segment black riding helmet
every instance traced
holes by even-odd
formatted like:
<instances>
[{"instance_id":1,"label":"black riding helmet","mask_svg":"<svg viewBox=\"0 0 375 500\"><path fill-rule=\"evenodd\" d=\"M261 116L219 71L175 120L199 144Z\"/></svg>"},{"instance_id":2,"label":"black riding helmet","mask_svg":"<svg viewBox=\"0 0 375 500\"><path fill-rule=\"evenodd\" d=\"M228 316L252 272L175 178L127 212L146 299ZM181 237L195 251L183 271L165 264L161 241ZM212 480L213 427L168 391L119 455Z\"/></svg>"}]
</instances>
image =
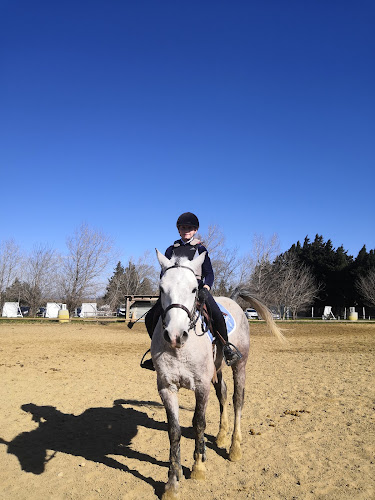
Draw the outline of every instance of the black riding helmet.
<instances>
[{"instance_id":1,"label":"black riding helmet","mask_svg":"<svg viewBox=\"0 0 375 500\"><path fill-rule=\"evenodd\" d=\"M190 212L187 212L180 215L177 220L176 226L178 227L182 225L189 225L193 226L198 229L199 227L199 221L196 215Z\"/></svg>"}]
</instances>

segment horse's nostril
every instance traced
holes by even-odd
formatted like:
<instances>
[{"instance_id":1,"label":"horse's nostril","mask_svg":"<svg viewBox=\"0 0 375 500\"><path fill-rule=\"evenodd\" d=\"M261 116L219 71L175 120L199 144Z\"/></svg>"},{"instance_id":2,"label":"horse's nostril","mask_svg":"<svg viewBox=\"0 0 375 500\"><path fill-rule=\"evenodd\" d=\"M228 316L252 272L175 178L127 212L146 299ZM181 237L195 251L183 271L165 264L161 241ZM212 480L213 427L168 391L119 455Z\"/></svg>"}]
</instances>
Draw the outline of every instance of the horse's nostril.
<instances>
[{"instance_id":1,"label":"horse's nostril","mask_svg":"<svg viewBox=\"0 0 375 500\"><path fill-rule=\"evenodd\" d=\"M182 339L185 341L186 341L188 337L188 334L185 330L182 335Z\"/></svg>"},{"instance_id":2,"label":"horse's nostril","mask_svg":"<svg viewBox=\"0 0 375 500\"><path fill-rule=\"evenodd\" d=\"M168 342L169 342L170 344L171 340L169 336L168 330L164 330L164 339Z\"/></svg>"}]
</instances>

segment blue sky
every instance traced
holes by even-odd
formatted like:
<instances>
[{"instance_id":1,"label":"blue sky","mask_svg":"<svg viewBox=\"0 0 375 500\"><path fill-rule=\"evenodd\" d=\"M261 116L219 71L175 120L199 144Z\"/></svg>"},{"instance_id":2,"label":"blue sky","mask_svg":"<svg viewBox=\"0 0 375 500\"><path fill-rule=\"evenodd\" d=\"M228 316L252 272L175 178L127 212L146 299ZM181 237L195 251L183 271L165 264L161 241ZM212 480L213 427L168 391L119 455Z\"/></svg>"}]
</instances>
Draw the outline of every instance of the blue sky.
<instances>
[{"instance_id":1,"label":"blue sky","mask_svg":"<svg viewBox=\"0 0 375 500\"><path fill-rule=\"evenodd\" d=\"M227 238L227 245L248 253L255 232L269 238L274 232L279 235L282 252L307 235L312 239L317 232L355 256L363 245L375 249L374 204L375 8L373 1L219 1L147 1L1 1L0 51L1 63L0 94L0 205L1 213L0 240L14 238L26 251L36 243L46 243L63 252L66 238L83 221L111 235L123 261L157 247L163 250L176 238L175 220L182 211L193 211L199 216L203 233L209 224L218 224Z\"/></svg>"}]
</instances>

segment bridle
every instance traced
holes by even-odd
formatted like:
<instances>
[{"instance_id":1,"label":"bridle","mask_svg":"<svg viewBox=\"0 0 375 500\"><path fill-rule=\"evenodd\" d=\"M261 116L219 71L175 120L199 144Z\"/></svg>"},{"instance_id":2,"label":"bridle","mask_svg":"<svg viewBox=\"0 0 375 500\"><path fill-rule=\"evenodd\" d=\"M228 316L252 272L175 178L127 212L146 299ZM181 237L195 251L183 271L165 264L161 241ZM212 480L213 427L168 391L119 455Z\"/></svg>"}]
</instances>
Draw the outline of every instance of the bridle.
<instances>
[{"instance_id":1,"label":"bridle","mask_svg":"<svg viewBox=\"0 0 375 500\"><path fill-rule=\"evenodd\" d=\"M167 312L173 308L180 308L186 312L190 321L189 326L189 330L195 329L199 316L196 311L197 310L198 294L198 285L197 290L195 294L195 298L192 310L191 311L185 306L183 304L175 303L170 304L166 309L162 308L162 312L161 316L162 320L162 326L164 330L166 326L165 320ZM164 270L163 274L165 274L168 270L176 268L182 268L190 270L194 275L196 277L194 272L190 267L176 264L169 267Z\"/></svg>"}]
</instances>

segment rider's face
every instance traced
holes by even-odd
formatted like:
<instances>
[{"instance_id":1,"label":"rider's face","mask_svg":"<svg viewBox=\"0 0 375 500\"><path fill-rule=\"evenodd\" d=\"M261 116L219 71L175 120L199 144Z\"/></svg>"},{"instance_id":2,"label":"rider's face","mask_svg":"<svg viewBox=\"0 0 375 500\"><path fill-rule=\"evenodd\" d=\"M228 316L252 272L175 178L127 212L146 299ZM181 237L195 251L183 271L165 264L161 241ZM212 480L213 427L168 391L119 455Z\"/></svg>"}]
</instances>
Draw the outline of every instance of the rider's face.
<instances>
[{"instance_id":1,"label":"rider's face","mask_svg":"<svg viewBox=\"0 0 375 500\"><path fill-rule=\"evenodd\" d=\"M179 227L178 225L178 230L181 237L184 242L189 241L196 233L198 229L196 227L189 225L180 225Z\"/></svg>"}]
</instances>

